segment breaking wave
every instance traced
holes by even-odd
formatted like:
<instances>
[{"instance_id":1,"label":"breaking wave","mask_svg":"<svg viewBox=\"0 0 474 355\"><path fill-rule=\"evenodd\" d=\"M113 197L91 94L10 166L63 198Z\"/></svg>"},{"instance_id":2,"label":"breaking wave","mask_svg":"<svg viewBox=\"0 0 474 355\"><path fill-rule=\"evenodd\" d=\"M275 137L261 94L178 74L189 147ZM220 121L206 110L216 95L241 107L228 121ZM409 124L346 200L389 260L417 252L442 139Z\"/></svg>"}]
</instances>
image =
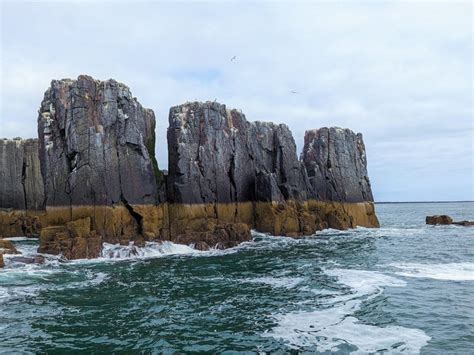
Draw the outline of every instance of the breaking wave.
<instances>
[{"instance_id":1,"label":"breaking wave","mask_svg":"<svg viewBox=\"0 0 474 355\"><path fill-rule=\"evenodd\" d=\"M381 327L361 323L354 315L361 307L363 302L367 302L383 293L384 287L405 287L406 283L402 280L376 272L371 271L344 269L330 269L325 271L326 275L337 278L339 283L350 288L350 292L327 292L326 294L332 296L322 303L322 309L311 311L299 311L274 315L278 325L263 335L282 340L291 348L298 349L302 347L314 347L319 351L337 351L340 346L348 346L357 349L357 352L369 353L386 351L393 352L419 352L422 347L426 345L431 338L421 330L395 326Z\"/></svg>"},{"instance_id":2,"label":"breaking wave","mask_svg":"<svg viewBox=\"0 0 474 355\"><path fill-rule=\"evenodd\" d=\"M171 255L190 255L199 253L199 251L187 245L176 244L168 241L163 242L147 242L143 247L135 246L132 241L129 245L124 245L104 243L103 245L102 254L99 260L110 259L114 260L118 259L122 260L133 259L141 259L161 257Z\"/></svg>"},{"instance_id":3,"label":"breaking wave","mask_svg":"<svg viewBox=\"0 0 474 355\"><path fill-rule=\"evenodd\" d=\"M428 264L418 263L398 263L390 264L393 268L400 270L395 272L395 274L406 277L425 278L440 280L463 281L474 281L474 263L466 262L461 263Z\"/></svg>"},{"instance_id":4,"label":"breaking wave","mask_svg":"<svg viewBox=\"0 0 474 355\"><path fill-rule=\"evenodd\" d=\"M250 283L263 284L268 285L274 287L281 287L289 289L295 288L299 284L304 280L304 278L298 277L273 277L269 276L267 277L262 277L247 279L242 280L241 282Z\"/></svg>"}]
</instances>

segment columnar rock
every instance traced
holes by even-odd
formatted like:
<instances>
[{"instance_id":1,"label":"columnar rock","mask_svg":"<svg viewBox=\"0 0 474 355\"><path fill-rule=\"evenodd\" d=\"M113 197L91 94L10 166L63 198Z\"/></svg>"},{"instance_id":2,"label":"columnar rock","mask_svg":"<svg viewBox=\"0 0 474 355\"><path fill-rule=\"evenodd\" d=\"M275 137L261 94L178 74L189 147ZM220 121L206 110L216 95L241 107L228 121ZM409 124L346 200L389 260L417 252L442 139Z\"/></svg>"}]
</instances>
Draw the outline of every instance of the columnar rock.
<instances>
[{"instance_id":1,"label":"columnar rock","mask_svg":"<svg viewBox=\"0 0 474 355\"><path fill-rule=\"evenodd\" d=\"M349 226L360 225L371 227L378 227L378 221L375 215L371 187L367 171L367 162L364 142L361 133L355 134L352 130L335 127L305 131L304 146L302 154L302 160L306 168L313 191L312 199L320 201L330 201L336 203L342 203L342 209L353 219Z\"/></svg>"},{"instance_id":2,"label":"columnar rock","mask_svg":"<svg viewBox=\"0 0 474 355\"><path fill-rule=\"evenodd\" d=\"M44 198L43 182L40 169L40 163L38 153L38 139L0 139L0 208L8 208L22 210L39 210L43 208Z\"/></svg>"},{"instance_id":3,"label":"columnar rock","mask_svg":"<svg viewBox=\"0 0 474 355\"><path fill-rule=\"evenodd\" d=\"M168 135L169 169L168 187L170 201L177 203L230 203L262 200L266 201L273 200L272 193L284 200L291 199L306 199L308 184L303 166L297 159L295 142L287 125L262 122L248 122L243 114L236 110L227 110L226 106L213 102L200 103L194 102L174 107L170 110ZM268 189L256 189L256 176L268 180Z\"/></svg>"},{"instance_id":4,"label":"columnar rock","mask_svg":"<svg viewBox=\"0 0 474 355\"><path fill-rule=\"evenodd\" d=\"M180 221L175 228L176 234L186 227L205 230L222 221L236 223L243 222L261 231L277 234L293 235L312 234L317 230L329 227L343 229L360 225L369 227L379 225L375 215L366 167L365 152L361 136L357 136L348 131L333 129L327 135L317 140L318 129L314 131L314 140L307 136L302 162L297 159L295 142L287 126L259 122L249 123L238 110L229 110L223 105L213 102L200 103L189 103L171 108L168 135L169 166L168 185L169 200L180 207L170 207L170 221ZM176 208L181 211L173 213Z\"/></svg>"},{"instance_id":5,"label":"columnar rock","mask_svg":"<svg viewBox=\"0 0 474 355\"><path fill-rule=\"evenodd\" d=\"M194 204L193 216L198 215L199 224L205 219L213 221L242 222L252 225L259 224L259 214L255 213L254 202L268 203L291 200L302 201L306 200L310 187L304 167L297 159L295 142L287 125L259 122L248 123L243 114L236 110L227 110L226 106L213 102L200 103L193 102L171 108L169 117L168 142L169 161L168 192L169 200L175 204ZM295 232L300 232L297 225ZM197 209L202 209L198 214Z\"/></svg>"},{"instance_id":6,"label":"columnar rock","mask_svg":"<svg viewBox=\"0 0 474 355\"><path fill-rule=\"evenodd\" d=\"M373 197L367 171L367 163L364 143L361 133L356 134L351 130L334 127L324 128L306 131L302 158L307 170L309 178L315 194L314 198L325 201L358 202L373 201Z\"/></svg>"},{"instance_id":7,"label":"columnar rock","mask_svg":"<svg viewBox=\"0 0 474 355\"><path fill-rule=\"evenodd\" d=\"M67 258L90 258L100 256L102 242L127 244L132 241L141 246L146 240L169 240L194 246L201 249L230 247L250 239L250 228L276 235L307 235L328 227L343 229L358 226L378 226L366 165L365 150L361 135L337 128L307 131L301 161L297 156L295 142L287 125L262 122L248 122L241 112L214 102L183 104L170 109L168 134L169 170L167 174L160 172L154 156L155 144L155 120L153 112L142 107L126 86L113 80L99 81L87 76L79 76L77 80L53 80L42 101L38 118L39 140L0 140L0 237L36 233L41 224L40 252L61 254Z\"/></svg>"},{"instance_id":8,"label":"columnar rock","mask_svg":"<svg viewBox=\"0 0 474 355\"><path fill-rule=\"evenodd\" d=\"M0 237L5 236L9 236L34 235L39 233L40 223L39 216L44 206L44 195L43 184L38 153L38 139L32 139L23 140L19 139L0 139Z\"/></svg>"},{"instance_id":9,"label":"columnar rock","mask_svg":"<svg viewBox=\"0 0 474 355\"><path fill-rule=\"evenodd\" d=\"M90 217L92 229L102 235L106 241L127 241L143 235L155 213L153 207L158 201L157 183L161 177L154 158L155 120L153 111L144 108L132 95L128 87L113 80L99 81L87 76L79 76L77 80L53 80L50 87L46 92L39 111L38 124L41 169L43 174L48 215L51 224L62 224L80 218ZM158 231L152 228L149 232L157 236ZM142 206L151 206L147 213ZM143 220L149 213L148 221Z\"/></svg>"},{"instance_id":10,"label":"columnar rock","mask_svg":"<svg viewBox=\"0 0 474 355\"><path fill-rule=\"evenodd\" d=\"M38 130L40 141L40 158L45 185L46 199L46 206L94 205L133 204L155 204L157 197L157 192L152 160L154 153L147 150L147 143L153 139L155 120L153 112L142 107L132 95L128 87L113 80L99 81L87 76L79 76L77 80L53 80L41 104L38 121Z\"/></svg>"}]
</instances>

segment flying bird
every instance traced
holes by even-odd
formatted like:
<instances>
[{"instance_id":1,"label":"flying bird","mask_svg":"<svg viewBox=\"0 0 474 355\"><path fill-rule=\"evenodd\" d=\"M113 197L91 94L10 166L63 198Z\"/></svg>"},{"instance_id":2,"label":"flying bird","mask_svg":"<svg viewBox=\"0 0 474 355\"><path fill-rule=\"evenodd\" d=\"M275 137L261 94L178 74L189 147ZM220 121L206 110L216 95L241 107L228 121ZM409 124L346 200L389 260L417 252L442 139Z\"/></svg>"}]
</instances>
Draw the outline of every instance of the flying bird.
<instances>
[{"instance_id":1,"label":"flying bird","mask_svg":"<svg viewBox=\"0 0 474 355\"><path fill-rule=\"evenodd\" d=\"M299 92L294 91L290 91L290 93L295 94L299 94Z\"/></svg>"},{"instance_id":2,"label":"flying bird","mask_svg":"<svg viewBox=\"0 0 474 355\"><path fill-rule=\"evenodd\" d=\"M236 60L236 56L234 56L231 58L231 62L232 61Z\"/></svg>"}]
</instances>

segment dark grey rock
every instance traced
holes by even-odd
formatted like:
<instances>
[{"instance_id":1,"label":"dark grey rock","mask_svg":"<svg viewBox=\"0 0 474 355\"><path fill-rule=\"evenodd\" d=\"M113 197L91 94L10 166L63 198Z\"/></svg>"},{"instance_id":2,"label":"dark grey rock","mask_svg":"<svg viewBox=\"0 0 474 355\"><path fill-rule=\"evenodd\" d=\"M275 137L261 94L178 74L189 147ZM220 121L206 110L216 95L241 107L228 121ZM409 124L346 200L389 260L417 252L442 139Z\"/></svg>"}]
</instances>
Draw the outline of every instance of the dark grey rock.
<instances>
[{"instance_id":1,"label":"dark grey rock","mask_svg":"<svg viewBox=\"0 0 474 355\"><path fill-rule=\"evenodd\" d=\"M367 163L364 143L361 133L356 134L351 130L334 127L328 128L324 127L319 129L306 131L302 159L306 167L309 179L314 191L313 197L319 200L347 202L356 202L373 201L373 197L367 171Z\"/></svg>"},{"instance_id":2,"label":"dark grey rock","mask_svg":"<svg viewBox=\"0 0 474 355\"><path fill-rule=\"evenodd\" d=\"M38 152L38 139L0 139L0 208L8 208L22 210L39 210L44 208L44 192Z\"/></svg>"},{"instance_id":3,"label":"dark grey rock","mask_svg":"<svg viewBox=\"0 0 474 355\"><path fill-rule=\"evenodd\" d=\"M100 81L82 75L76 80L65 79L52 81L51 86L46 92L39 111L38 126L41 168L44 180L47 206L90 205L112 205L117 203L134 204L155 204L157 200L157 184L160 180L160 174L154 157L155 121L153 111L143 108L132 95L128 87L114 80Z\"/></svg>"},{"instance_id":4,"label":"dark grey rock","mask_svg":"<svg viewBox=\"0 0 474 355\"><path fill-rule=\"evenodd\" d=\"M226 109L225 105L214 102L199 103L193 102L170 108L168 136L169 168L168 180L168 197L171 202L180 203L222 203L280 199L306 199L310 187L304 167L298 160L296 152L296 145L289 129L286 125L260 122L249 123L240 111ZM271 183L268 187L264 181Z\"/></svg>"}]
</instances>

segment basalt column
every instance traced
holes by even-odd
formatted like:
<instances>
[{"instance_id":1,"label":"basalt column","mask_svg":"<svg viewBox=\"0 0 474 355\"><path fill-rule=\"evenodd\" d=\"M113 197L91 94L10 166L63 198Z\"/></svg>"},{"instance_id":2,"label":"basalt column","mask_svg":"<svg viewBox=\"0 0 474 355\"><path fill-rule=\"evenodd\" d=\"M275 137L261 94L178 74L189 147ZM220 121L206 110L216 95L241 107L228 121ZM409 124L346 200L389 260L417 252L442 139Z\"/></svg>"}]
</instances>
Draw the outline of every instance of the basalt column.
<instances>
[{"instance_id":1,"label":"basalt column","mask_svg":"<svg viewBox=\"0 0 474 355\"><path fill-rule=\"evenodd\" d=\"M304 228L300 222L298 212L298 204L305 201L310 187L304 167L297 159L295 143L287 126L261 122L248 122L240 111L226 109L226 106L213 102L200 103L196 102L173 107L170 111L168 135L169 166L168 185L168 196L170 203L170 218L173 234L190 234L194 231L211 231L223 222L229 224L243 223L257 229L275 234L301 234Z\"/></svg>"},{"instance_id":2,"label":"basalt column","mask_svg":"<svg viewBox=\"0 0 474 355\"><path fill-rule=\"evenodd\" d=\"M331 226L343 228L354 227L358 225L368 227L378 227L379 223L374 211L373 196L367 170L367 162L364 142L361 133L356 134L350 130L333 127L306 131L302 159L306 167L313 192L310 204L314 206L325 204L327 208L334 207L336 212L328 215L328 221Z\"/></svg>"},{"instance_id":3,"label":"basalt column","mask_svg":"<svg viewBox=\"0 0 474 355\"><path fill-rule=\"evenodd\" d=\"M101 237L104 241L128 243L128 241L158 238L166 228L164 213L158 206L158 183L162 180L154 158L154 138L155 118L152 111L144 108L132 95L128 87L113 80L99 81L87 76L79 76L77 80L53 80L42 101L38 119L39 147L41 167L44 183L48 224L64 226L69 222L82 220L75 225L84 226L88 234ZM75 246L69 241L77 237L70 227L68 231L45 232L40 241L42 250L67 253ZM59 246L54 236L59 234L64 242Z\"/></svg>"},{"instance_id":4,"label":"basalt column","mask_svg":"<svg viewBox=\"0 0 474 355\"><path fill-rule=\"evenodd\" d=\"M16 139L0 139L0 237L31 236L38 234L41 226L41 222L44 217L44 193L43 184L38 153L38 139Z\"/></svg>"}]
</instances>

